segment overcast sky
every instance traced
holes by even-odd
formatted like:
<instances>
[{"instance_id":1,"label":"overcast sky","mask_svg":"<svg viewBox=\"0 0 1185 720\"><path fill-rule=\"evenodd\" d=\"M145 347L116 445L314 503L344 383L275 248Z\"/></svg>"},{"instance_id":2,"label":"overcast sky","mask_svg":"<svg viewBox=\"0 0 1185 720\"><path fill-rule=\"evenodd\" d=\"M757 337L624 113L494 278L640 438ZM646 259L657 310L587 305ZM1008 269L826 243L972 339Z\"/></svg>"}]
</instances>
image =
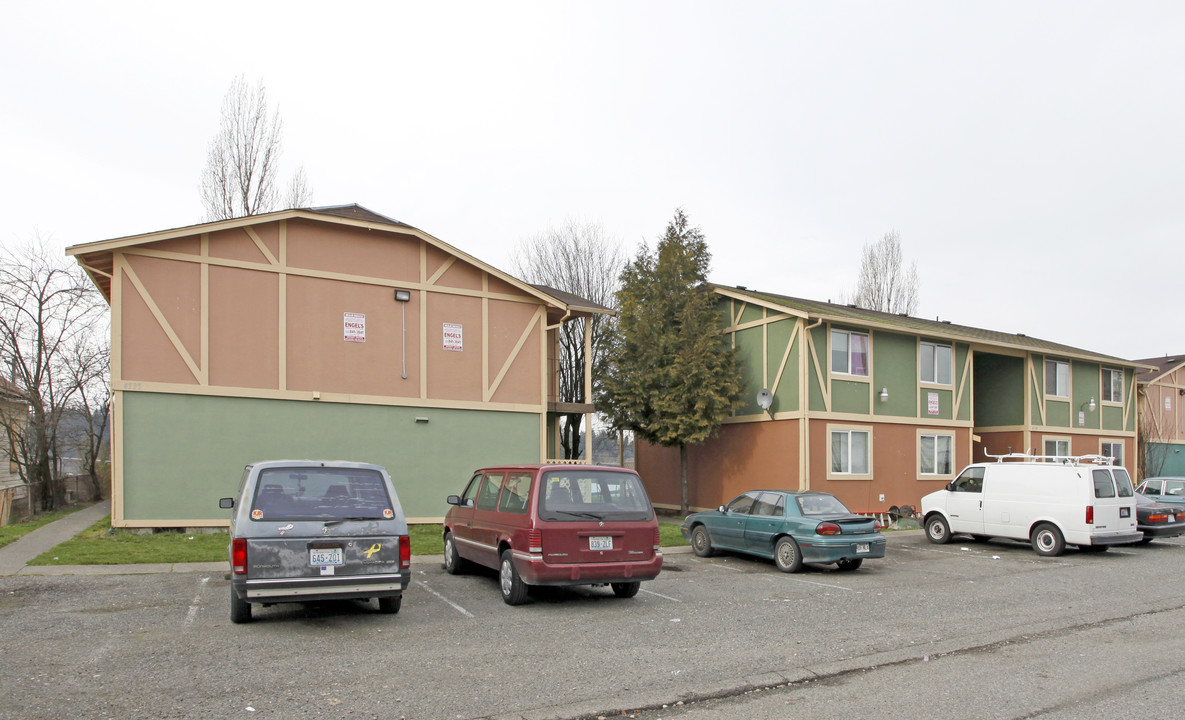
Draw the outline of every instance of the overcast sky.
<instances>
[{"instance_id":1,"label":"overcast sky","mask_svg":"<svg viewBox=\"0 0 1185 720\"><path fill-rule=\"evenodd\" d=\"M862 246L895 228L921 276L921 316L1041 338L1130 359L1185 352L1185 3L1175 2L624 2L142 3L112 2L6 2L0 24L0 242L12 247L38 235L61 247L201 222L198 183L224 94L236 75L264 83L284 122L283 175L303 164L318 205L357 203L407 223L508 272L516 244L570 218L599 221L632 255L641 240L653 245L678 206L706 233L713 255L713 282L832 301L854 288Z\"/></svg>"}]
</instances>

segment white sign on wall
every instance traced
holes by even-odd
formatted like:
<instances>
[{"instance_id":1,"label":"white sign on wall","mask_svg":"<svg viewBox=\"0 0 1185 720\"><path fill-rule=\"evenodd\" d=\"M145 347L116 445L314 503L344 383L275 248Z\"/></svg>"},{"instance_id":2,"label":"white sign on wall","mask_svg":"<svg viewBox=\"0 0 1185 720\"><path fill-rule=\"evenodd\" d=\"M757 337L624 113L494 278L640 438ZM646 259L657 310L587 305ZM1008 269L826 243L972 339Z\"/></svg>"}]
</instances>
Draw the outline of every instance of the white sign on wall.
<instances>
[{"instance_id":1,"label":"white sign on wall","mask_svg":"<svg viewBox=\"0 0 1185 720\"><path fill-rule=\"evenodd\" d=\"M939 415L940 411L940 405L939 394L935 392L930 392L928 395L928 415Z\"/></svg>"},{"instance_id":2,"label":"white sign on wall","mask_svg":"<svg viewBox=\"0 0 1185 720\"><path fill-rule=\"evenodd\" d=\"M1164 401L1165 410L1172 410L1172 401L1171 396L1165 396Z\"/></svg>"},{"instance_id":3,"label":"white sign on wall","mask_svg":"<svg viewBox=\"0 0 1185 720\"><path fill-rule=\"evenodd\" d=\"M350 342L366 342L366 327L365 314L345 312L343 321L344 323L344 340Z\"/></svg>"},{"instance_id":4,"label":"white sign on wall","mask_svg":"<svg viewBox=\"0 0 1185 720\"><path fill-rule=\"evenodd\" d=\"M443 323L443 348L447 351L463 351L463 329L461 324L447 323Z\"/></svg>"}]
</instances>

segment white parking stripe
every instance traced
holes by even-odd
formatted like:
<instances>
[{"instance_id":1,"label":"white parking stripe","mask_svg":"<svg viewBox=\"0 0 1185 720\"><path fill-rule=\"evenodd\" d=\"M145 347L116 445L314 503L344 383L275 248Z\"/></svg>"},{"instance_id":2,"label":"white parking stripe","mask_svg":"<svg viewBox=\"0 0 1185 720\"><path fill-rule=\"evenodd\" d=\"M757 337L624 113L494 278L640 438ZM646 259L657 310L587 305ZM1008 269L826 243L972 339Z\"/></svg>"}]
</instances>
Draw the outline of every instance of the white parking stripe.
<instances>
[{"instance_id":1,"label":"white parking stripe","mask_svg":"<svg viewBox=\"0 0 1185 720\"><path fill-rule=\"evenodd\" d=\"M423 581L417 580L416 584L422 587L428 592L467 617L474 618L474 615L462 607L451 601L429 587Z\"/></svg>"},{"instance_id":2,"label":"white parking stripe","mask_svg":"<svg viewBox=\"0 0 1185 720\"><path fill-rule=\"evenodd\" d=\"M812 581L810 581L795 577L789 577L788 579L798 582L843 590L853 592L861 592L851 588Z\"/></svg>"},{"instance_id":3,"label":"white parking stripe","mask_svg":"<svg viewBox=\"0 0 1185 720\"><path fill-rule=\"evenodd\" d=\"M201 578L199 590L197 594L194 598L191 605L188 609L184 624L187 626L191 624L196 617L203 590L210 579L208 576Z\"/></svg>"},{"instance_id":4,"label":"white parking stripe","mask_svg":"<svg viewBox=\"0 0 1185 720\"><path fill-rule=\"evenodd\" d=\"M740 572L744 572L741 568L734 567L718 563L707 563L713 566L731 570Z\"/></svg>"},{"instance_id":5,"label":"white parking stripe","mask_svg":"<svg viewBox=\"0 0 1185 720\"><path fill-rule=\"evenodd\" d=\"M658 593L642 588L640 591L647 594L652 595L668 600L675 602L681 602L681 600Z\"/></svg>"}]
</instances>

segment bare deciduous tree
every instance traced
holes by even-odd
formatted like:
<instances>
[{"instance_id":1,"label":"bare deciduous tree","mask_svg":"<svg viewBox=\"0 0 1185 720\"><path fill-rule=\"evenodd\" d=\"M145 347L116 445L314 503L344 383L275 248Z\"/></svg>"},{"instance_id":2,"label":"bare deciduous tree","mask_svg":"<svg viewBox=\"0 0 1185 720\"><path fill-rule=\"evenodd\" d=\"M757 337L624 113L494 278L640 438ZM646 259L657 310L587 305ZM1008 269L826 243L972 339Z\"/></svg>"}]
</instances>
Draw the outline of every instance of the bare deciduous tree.
<instances>
[{"instance_id":1,"label":"bare deciduous tree","mask_svg":"<svg viewBox=\"0 0 1185 720\"><path fill-rule=\"evenodd\" d=\"M78 339L65 353L63 367L71 383L76 386L77 390L65 416L69 421L67 431L58 430L62 447L67 448L81 460L81 471L89 477L96 500L102 498L109 479L109 451L107 435L111 397L110 378L110 348L106 334L91 333Z\"/></svg>"},{"instance_id":2,"label":"bare deciduous tree","mask_svg":"<svg viewBox=\"0 0 1185 720\"><path fill-rule=\"evenodd\" d=\"M281 198L277 183L278 164L282 149L282 123L278 111L269 113L266 89L261 80L253 89L242 76L238 76L232 83L223 100L220 126L208 149L207 163L200 182L200 192L208 222L274 211L282 198L291 207L301 207L310 204L311 194L302 168L293 179L286 196Z\"/></svg>"},{"instance_id":3,"label":"bare deciduous tree","mask_svg":"<svg viewBox=\"0 0 1185 720\"><path fill-rule=\"evenodd\" d=\"M517 275L528 282L544 285L589 300L606 307L613 307L621 273L626 261L620 242L609 237L600 222L569 219L562 227L549 229L520 243L515 251L513 262ZM594 367L600 361L612 315L593 315L590 319L580 318L566 322L560 330L559 394L561 403L592 403L585 395L585 352L584 343L585 323L591 321L591 342ZM570 414L561 417L561 444L565 459L580 458L583 452L581 445L583 414Z\"/></svg>"},{"instance_id":4,"label":"bare deciduous tree","mask_svg":"<svg viewBox=\"0 0 1185 720\"><path fill-rule=\"evenodd\" d=\"M900 235L895 229L884 235L881 240L864 245L857 287L852 302L862 308L894 313L915 314L918 308L920 287L916 260L906 270L903 266Z\"/></svg>"},{"instance_id":5,"label":"bare deciduous tree","mask_svg":"<svg viewBox=\"0 0 1185 720\"><path fill-rule=\"evenodd\" d=\"M85 344L104 323L106 307L91 282L78 266L49 252L44 243L37 242L16 251L6 249L0 259L0 362L15 392L21 396L27 407L3 412L2 421L22 480L37 488L41 509L52 509L63 503L64 495L53 464L58 452L58 430L64 412L77 398L79 386L68 367L71 350Z\"/></svg>"}]
</instances>

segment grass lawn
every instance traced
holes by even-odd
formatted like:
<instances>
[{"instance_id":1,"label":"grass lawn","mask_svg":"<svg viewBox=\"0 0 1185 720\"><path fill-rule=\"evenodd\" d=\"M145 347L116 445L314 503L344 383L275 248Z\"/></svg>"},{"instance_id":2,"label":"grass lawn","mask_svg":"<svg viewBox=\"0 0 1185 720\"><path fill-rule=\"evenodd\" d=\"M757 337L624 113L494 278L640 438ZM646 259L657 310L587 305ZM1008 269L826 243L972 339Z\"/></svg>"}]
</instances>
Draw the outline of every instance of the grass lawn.
<instances>
[{"instance_id":1,"label":"grass lawn","mask_svg":"<svg viewBox=\"0 0 1185 720\"><path fill-rule=\"evenodd\" d=\"M72 539L55 547L34 559L30 565L88 565L198 562L226 562L227 536L225 532L201 534L166 531L149 534L138 534L124 530L111 530L110 518L106 517ZM443 555L442 526L438 524L412 525L409 530L413 555ZM660 540L664 547L686 546L679 529L680 518L660 517Z\"/></svg>"},{"instance_id":2,"label":"grass lawn","mask_svg":"<svg viewBox=\"0 0 1185 720\"><path fill-rule=\"evenodd\" d=\"M70 514L80 508L66 508L38 514L27 520L0 527L0 548L15 541L30 532L48 523Z\"/></svg>"}]
</instances>

